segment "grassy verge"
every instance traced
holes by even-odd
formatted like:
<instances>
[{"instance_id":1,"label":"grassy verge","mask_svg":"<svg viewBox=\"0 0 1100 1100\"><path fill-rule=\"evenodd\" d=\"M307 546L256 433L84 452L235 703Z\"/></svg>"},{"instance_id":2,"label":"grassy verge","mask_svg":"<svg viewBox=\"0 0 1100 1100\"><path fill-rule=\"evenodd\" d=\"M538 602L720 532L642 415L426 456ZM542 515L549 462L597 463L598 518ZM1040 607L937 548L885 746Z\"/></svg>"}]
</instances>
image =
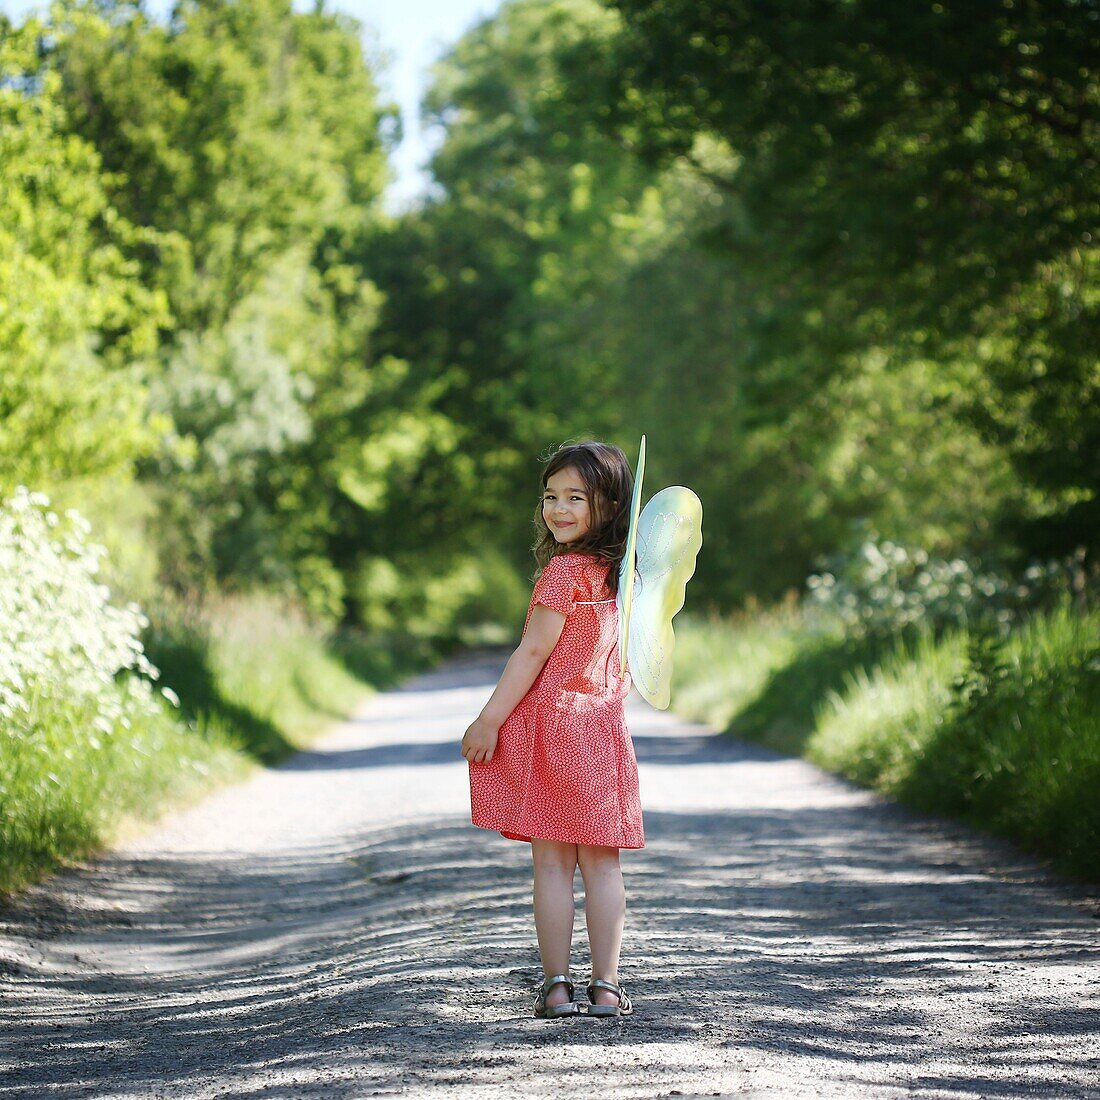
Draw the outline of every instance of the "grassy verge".
<instances>
[{"instance_id":1,"label":"grassy verge","mask_svg":"<svg viewBox=\"0 0 1100 1100\"><path fill-rule=\"evenodd\" d=\"M4 776L0 814L0 893L14 894L67 862L87 857L142 830L167 811L193 803L216 786L241 779L257 766L273 764L308 744L327 727L351 714L369 695L436 661L444 647L406 636L369 638L352 632L326 634L276 601L257 595L210 601L200 610L164 605L145 609L152 622L144 642L149 658L162 671L159 682L180 697L178 709L165 702L160 713L106 733L92 728L88 714L56 702L44 710L34 740L0 735L0 763Z\"/></svg>"},{"instance_id":2,"label":"grassy verge","mask_svg":"<svg viewBox=\"0 0 1100 1100\"><path fill-rule=\"evenodd\" d=\"M795 607L724 620L677 619L677 691L672 703L677 712L812 761L921 810L961 819L1051 858L1062 872L1089 881L1100 881L1100 663L1100 612L1077 614L1064 603L1051 612L1034 615L1001 641L959 628L937 636L926 630L878 640L850 640L836 627L810 621Z\"/></svg>"}]
</instances>

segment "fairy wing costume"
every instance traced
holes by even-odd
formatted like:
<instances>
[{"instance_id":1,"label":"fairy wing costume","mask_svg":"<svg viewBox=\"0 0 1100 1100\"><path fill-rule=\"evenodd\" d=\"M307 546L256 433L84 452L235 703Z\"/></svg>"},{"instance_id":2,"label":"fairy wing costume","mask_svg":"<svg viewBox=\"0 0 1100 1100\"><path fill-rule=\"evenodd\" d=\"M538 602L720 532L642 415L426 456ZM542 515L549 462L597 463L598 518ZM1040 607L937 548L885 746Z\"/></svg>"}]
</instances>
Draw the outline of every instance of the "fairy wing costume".
<instances>
[{"instance_id":1,"label":"fairy wing costume","mask_svg":"<svg viewBox=\"0 0 1100 1100\"><path fill-rule=\"evenodd\" d=\"M624 677L628 661L633 682L645 699L656 709L665 709L669 706L674 642L672 619L685 603L686 583L694 573L701 542L702 503L692 490L680 485L663 488L650 499L643 510L640 506L645 457L645 438L642 434L631 507L625 555L620 567L618 596L619 624L620 678Z\"/></svg>"}]
</instances>

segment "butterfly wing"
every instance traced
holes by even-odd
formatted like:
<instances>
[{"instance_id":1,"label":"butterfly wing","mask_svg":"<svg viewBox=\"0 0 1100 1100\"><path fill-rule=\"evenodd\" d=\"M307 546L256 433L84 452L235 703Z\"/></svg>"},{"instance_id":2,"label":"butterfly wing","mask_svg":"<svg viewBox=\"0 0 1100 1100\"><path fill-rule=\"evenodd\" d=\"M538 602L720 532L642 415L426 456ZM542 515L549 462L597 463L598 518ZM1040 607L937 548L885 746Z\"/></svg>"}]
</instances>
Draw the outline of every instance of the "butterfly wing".
<instances>
[{"instance_id":1,"label":"butterfly wing","mask_svg":"<svg viewBox=\"0 0 1100 1100\"><path fill-rule=\"evenodd\" d=\"M626 644L628 661L633 682L645 699L656 709L667 709L670 700L672 657L675 640L671 619L684 606L687 582L695 571L697 556L702 543L701 523L702 511L701 501L691 489L683 486L672 486L661 490L642 509L637 526L637 559L634 584L627 601L630 607Z\"/></svg>"},{"instance_id":2,"label":"butterfly wing","mask_svg":"<svg viewBox=\"0 0 1100 1100\"><path fill-rule=\"evenodd\" d=\"M619 631L620 679L625 678L627 657L626 640L629 636L629 629L635 585L635 570L636 546L645 460L645 434L640 441L639 456L634 481L625 552L619 572L617 607L619 616Z\"/></svg>"}]
</instances>

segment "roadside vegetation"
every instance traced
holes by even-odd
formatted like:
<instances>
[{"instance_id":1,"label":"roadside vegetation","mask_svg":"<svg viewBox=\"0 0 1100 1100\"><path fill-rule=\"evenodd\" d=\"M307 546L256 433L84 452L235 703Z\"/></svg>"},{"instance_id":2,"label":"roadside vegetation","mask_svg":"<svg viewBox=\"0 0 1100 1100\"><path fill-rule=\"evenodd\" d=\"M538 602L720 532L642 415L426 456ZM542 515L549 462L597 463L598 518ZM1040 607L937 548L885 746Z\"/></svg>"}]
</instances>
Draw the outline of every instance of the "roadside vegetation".
<instances>
[{"instance_id":1,"label":"roadside vegetation","mask_svg":"<svg viewBox=\"0 0 1100 1100\"><path fill-rule=\"evenodd\" d=\"M1095 619L1100 579L1100 250L1097 237L1095 12L1075 0L978 6L793 2L782 8L712 0L507 0L440 53L422 107L436 134L429 192L396 214L382 204L401 127L383 88L386 57L366 28L343 12L281 0L186 0L161 17L137 0L57 0L20 19L0 13L0 883L9 888L106 840L126 815L154 813L241 768L277 760L372 690L462 644L515 638L530 589L539 461L566 439L604 438L633 456L647 434L646 496L666 484L688 484L704 503L704 543L690 588L677 671L682 705L904 798L1005 831L1082 873L1095 873Z\"/></svg>"},{"instance_id":2,"label":"roadside vegetation","mask_svg":"<svg viewBox=\"0 0 1100 1100\"><path fill-rule=\"evenodd\" d=\"M1100 617L1096 609L1080 612L1054 576L1035 569L1032 581L1037 589L1013 592L1012 601L1035 600L1034 609L1009 611L973 585L973 574L962 561L920 568L932 591L928 606L914 609L915 593L905 592L886 560L907 555L902 547L868 542L854 564L857 583L824 585L816 574L804 599L768 610L707 619L686 614L677 619L676 688L673 704L677 712L786 753L795 754L923 811L961 819L1049 858L1063 873L1100 882ZM997 588L997 579L986 577L984 587Z\"/></svg>"}]
</instances>

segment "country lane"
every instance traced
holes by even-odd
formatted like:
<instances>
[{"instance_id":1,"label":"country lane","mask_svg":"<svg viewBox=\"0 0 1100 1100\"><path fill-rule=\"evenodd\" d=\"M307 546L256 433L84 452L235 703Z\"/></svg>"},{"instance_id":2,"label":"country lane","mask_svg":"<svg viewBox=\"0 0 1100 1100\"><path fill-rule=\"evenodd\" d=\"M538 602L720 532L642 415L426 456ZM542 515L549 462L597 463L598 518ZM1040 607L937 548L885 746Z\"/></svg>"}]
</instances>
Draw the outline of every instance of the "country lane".
<instances>
[{"instance_id":1,"label":"country lane","mask_svg":"<svg viewBox=\"0 0 1100 1100\"><path fill-rule=\"evenodd\" d=\"M547 1097L570 1093L618 1098L713 1095L760 1097L1100 1097L1100 899L1095 891L1058 881L1035 859L957 826L921 817L816 769L650 708L634 693L626 709L640 764L647 847L622 854L629 905L621 976L638 1009L632 1018L546 1022L530 1013L539 969L530 909L530 848L469 825L467 769L457 743L503 671L506 651L478 649L376 697L303 753L178 813L98 859L61 872L0 909L0 1097ZM587 942L579 898L573 975L587 978Z\"/></svg>"}]
</instances>

